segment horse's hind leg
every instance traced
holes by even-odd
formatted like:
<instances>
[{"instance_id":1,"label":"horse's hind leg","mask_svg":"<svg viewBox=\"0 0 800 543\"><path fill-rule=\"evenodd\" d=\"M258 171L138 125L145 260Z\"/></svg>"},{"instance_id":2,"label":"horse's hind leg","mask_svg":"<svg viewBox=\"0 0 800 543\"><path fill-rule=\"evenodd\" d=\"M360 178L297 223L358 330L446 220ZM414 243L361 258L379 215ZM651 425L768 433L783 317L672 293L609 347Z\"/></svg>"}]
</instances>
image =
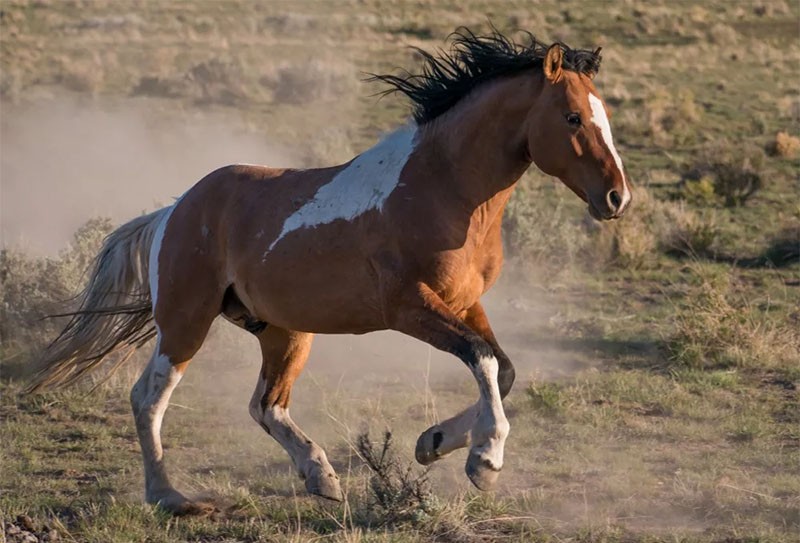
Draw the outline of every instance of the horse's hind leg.
<instances>
[{"instance_id":1,"label":"horse's hind leg","mask_svg":"<svg viewBox=\"0 0 800 543\"><path fill-rule=\"evenodd\" d=\"M466 447L470 444L470 433L473 425L478 416L480 408L480 401L454 416L431 427L420 435L416 445L415 457L422 465L427 465L445 456L455 450ZM464 318L464 322L490 345L498 362L498 386L501 398L505 398L510 391L514 381L515 373L514 368L510 360L500 347L489 324L488 319L480 303L476 304L468 309Z\"/></svg>"},{"instance_id":2,"label":"horse's hind leg","mask_svg":"<svg viewBox=\"0 0 800 543\"><path fill-rule=\"evenodd\" d=\"M263 364L256 387L249 406L250 414L263 429L284 447L290 456L309 493L335 500L343 499L338 478L328 461L324 450L310 439L290 418L288 410L291 388L306 362L313 338L313 334L284 330L271 325L258 334L263 356Z\"/></svg>"},{"instance_id":3,"label":"horse's hind leg","mask_svg":"<svg viewBox=\"0 0 800 543\"><path fill-rule=\"evenodd\" d=\"M167 476L160 433L162 421L171 395L181 378L192 357L200 348L215 315L209 307L203 318L184 320L176 324L163 323L160 327L155 351L141 376L132 389L130 397L143 457L146 501L177 515L206 513L213 509L211 505L192 501L173 488Z\"/></svg>"}]
</instances>

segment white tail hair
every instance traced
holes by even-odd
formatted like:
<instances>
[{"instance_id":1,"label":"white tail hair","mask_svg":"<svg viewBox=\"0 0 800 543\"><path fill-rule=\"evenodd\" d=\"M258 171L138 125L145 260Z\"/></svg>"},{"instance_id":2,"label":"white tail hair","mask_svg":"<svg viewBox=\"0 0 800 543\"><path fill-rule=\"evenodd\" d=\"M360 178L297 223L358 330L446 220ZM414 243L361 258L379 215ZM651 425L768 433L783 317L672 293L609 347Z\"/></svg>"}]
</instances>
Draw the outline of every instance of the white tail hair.
<instances>
[{"instance_id":1,"label":"white tail hair","mask_svg":"<svg viewBox=\"0 0 800 543\"><path fill-rule=\"evenodd\" d=\"M28 388L29 392L71 384L101 363L112 353L120 355L114 369L128 358L132 353L155 335L149 279L150 251L156 229L171 207L167 207L137 218L119 227L106 237L101 250L95 259L88 284L78 297L80 305L78 310L54 316L71 316L70 320L60 334L43 352L38 364L41 368Z\"/></svg>"}]
</instances>

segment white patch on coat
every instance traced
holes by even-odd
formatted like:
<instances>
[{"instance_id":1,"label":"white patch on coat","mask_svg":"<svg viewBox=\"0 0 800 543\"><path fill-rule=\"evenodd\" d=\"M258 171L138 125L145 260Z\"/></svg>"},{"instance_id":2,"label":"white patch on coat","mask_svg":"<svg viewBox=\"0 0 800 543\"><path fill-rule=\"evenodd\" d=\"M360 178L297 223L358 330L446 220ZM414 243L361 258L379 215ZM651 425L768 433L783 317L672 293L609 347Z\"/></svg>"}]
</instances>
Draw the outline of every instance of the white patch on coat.
<instances>
[{"instance_id":1,"label":"white patch on coat","mask_svg":"<svg viewBox=\"0 0 800 543\"><path fill-rule=\"evenodd\" d=\"M304 478L311 477L316 466L321 467L323 472L335 476L335 472L329 463L323 449L309 438L296 424L290 417L288 409L277 405L262 407L262 400L267 390L267 381L260 376L249 405L249 413L257 423L267 430L270 435L287 451L300 476Z\"/></svg>"},{"instance_id":2,"label":"white patch on coat","mask_svg":"<svg viewBox=\"0 0 800 543\"><path fill-rule=\"evenodd\" d=\"M161 219L155 231L152 243L151 244L149 258L149 280L153 312L155 310L158 293L158 282L159 278L158 271L158 262L164 235L168 221L175 207L181 199L179 199L168 210Z\"/></svg>"},{"instance_id":3,"label":"white patch on coat","mask_svg":"<svg viewBox=\"0 0 800 543\"><path fill-rule=\"evenodd\" d=\"M619 171L623 178L624 184L624 193L622 196L622 203L620 208L624 208L631 197L627 179L625 176L622 161L614 145L612 133L609 121L602 100L593 94L589 93L589 102L592 113L592 122L600 129L603 140L612 156Z\"/></svg>"},{"instance_id":4,"label":"white patch on coat","mask_svg":"<svg viewBox=\"0 0 800 543\"><path fill-rule=\"evenodd\" d=\"M168 357L160 352L160 336L152 358L131 392L131 401L139 434L144 464L146 487L146 497L149 503L155 503L163 492L171 487L163 469L163 450L161 440L161 428L165 412L169 404L169 400L173 390L181 379L182 375L171 363Z\"/></svg>"},{"instance_id":5,"label":"white patch on coat","mask_svg":"<svg viewBox=\"0 0 800 543\"><path fill-rule=\"evenodd\" d=\"M320 187L312 198L285 220L280 233L268 248L267 253L287 234L298 229L317 226L330 223L338 219L350 220L370 210L376 209L381 210L387 198L398 185L401 173L415 146L416 126L408 125L390 134L378 144L357 157L328 183Z\"/></svg>"}]
</instances>

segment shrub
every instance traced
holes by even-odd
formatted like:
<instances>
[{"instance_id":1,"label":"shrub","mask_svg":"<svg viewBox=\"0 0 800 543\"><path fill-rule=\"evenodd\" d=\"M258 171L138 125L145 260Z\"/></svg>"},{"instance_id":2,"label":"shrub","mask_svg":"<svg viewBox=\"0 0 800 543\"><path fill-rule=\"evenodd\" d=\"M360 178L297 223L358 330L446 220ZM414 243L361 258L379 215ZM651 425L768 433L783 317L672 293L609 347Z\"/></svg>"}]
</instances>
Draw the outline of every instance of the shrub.
<instances>
[{"instance_id":1,"label":"shrub","mask_svg":"<svg viewBox=\"0 0 800 543\"><path fill-rule=\"evenodd\" d=\"M719 228L712 212L700 213L691 210L681 203L664 206L664 227L660 230L659 245L660 249L667 254L700 257L713 255L713 245L717 239L719 232Z\"/></svg>"},{"instance_id":2,"label":"shrub","mask_svg":"<svg viewBox=\"0 0 800 543\"><path fill-rule=\"evenodd\" d=\"M577 264L591 271L599 267L624 268L645 268L655 264L659 253L674 255L706 256L711 254L719 231L712 210L699 213L688 208L684 203L659 200L652 196L646 187L636 187L630 211L619 220L601 223L595 222L567 207L565 200L545 197L541 188L532 188L522 185L509 203L503 225L504 238L508 256L517 261L559 271L571 265Z\"/></svg>"},{"instance_id":3,"label":"shrub","mask_svg":"<svg viewBox=\"0 0 800 543\"><path fill-rule=\"evenodd\" d=\"M195 100L199 103L218 103L228 105L235 105L246 101L248 97L244 89L242 67L237 63L214 58L196 65L189 70L187 76L189 81L194 84L193 91Z\"/></svg>"},{"instance_id":4,"label":"shrub","mask_svg":"<svg viewBox=\"0 0 800 543\"><path fill-rule=\"evenodd\" d=\"M642 214L631 214L613 222L593 225L593 234L586 250L583 254L583 263L585 267L590 269L598 264L604 267L627 268L643 268L653 261L656 254L657 240L652 228L647 224L649 217Z\"/></svg>"},{"instance_id":5,"label":"shrub","mask_svg":"<svg viewBox=\"0 0 800 543\"><path fill-rule=\"evenodd\" d=\"M580 220L582 216L566 209L564 199L558 196L549 197L538 183L531 187L532 183L520 185L507 207L503 223L503 236L508 256L520 262L542 265L551 268L560 268L573 262L578 254L586 246L587 238L585 230L580 227Z\"/></svg>"},{"instance_id":6,"label":"shrub","mask_svg":"<svg viewBox=\"0 0 800 543\"><path fill-rule=\"evenodd\" d=\"M109 218L96 218L88 221L77 230L69 247L62 251L57 258L32 257L19 250L7 249L0 252L0 310L2 314L0 325L0 337L3 349L2 360L18 356L20 363L24 363L28 354L42 348L60 329L62 322L57 319L44 319L47 315L62 312L69 301L82 289L86 272L100 248L104 238L113 228Z\"/></svg>"},{"instance_id":7,"label":"shrub","mask_svg":"<svg viewBox=\"0 0 800 543\"><path fill-rule=\"evenodd\" d=\"M711 183L714 194L725 207L740 207L759 190L763 187L763 177L764 153L756 147L728 142L720 142L704 149L694 163L684 169L680 196L687 194L691 199L699 194L698 184ZM699 192L707 193L707 188Z\"/></svg>"},{"instance_id":8,"label":"shrub","mask_svg":"<svg viewBox=\"0 0 800 543\"><path fill-rule=\"evenodd\" d=\"M718 369L734 367L763 370L783 366L793 366L800 357L800 336L794 331L778 324L761 310L751 305L745 297L733 292L731 273L716 278L699 272L700 286L687 297L685 306L678 308L675 314L675 324L673 334L665 340L665 345L672 361L678 366L694 369Z\"/></svg>"},{"instance_id":9,"label":"shrub","mask_svg":"<svg viewBox=\"0 0 800 543\"><path fill-rule=\"evenodd\" d=\"M685 145L694 141L698 135L696 127L702 117L702 110L697 104L691 91L683 90L675 94L664 89L660 89L648 98L644 105L646 110L649 127L649 134L657 145L668 147L675 145Z\"/></svg>"},{"instance_id":10,"label":"shrub","mask_svg":"<svg viewBox=\"0 0 800 543\"><path fill-rule=\"evenodd\" d=\"M410 464L406 466L397 458L392 447L392 435L390 431L385 431L379 450L370 439L368 433L358 435L356 443L356 451L370 470L368 511L372 513L372 519L382 525L389 525L401 522L417 522L426 516L431 510L430 501L432 497L427 478L427 469L418 474Z\"/></svg>"},{"instance_id":11,"label":"shrub","mask_svg":"<svg viewBox=\"0 0 800 543\"><path fill-rule=\"evenodd\" d=\"M794 158L800 154L800 138L791 135L786 132L778 132L773 140L766 145L766 150L769 155L784 158Z\"/></svg>"},{"instance_id":12,"label":"shrub","mask_svg":"<svg viewBox=\"0 0 800 543\"><path fill-rule=\"evenodd\" d=\"M250 100L245 88L243 69L238 63L215 58L199 63L191 67L185 74L165 77L155 76L143 76L131 91L133 95L154 96L171 98L188 97L198 104L212 104L235 105L243 103Z\"/></svg>"},{"instance_id":13,"label":"shrub","mask_svg":"<svg viewBox=\"0 0 800 543\"><path fill-rule=\"evenodd\" d=\"M555 383L541 382L543 383L532 382L526 391L529 398L533 409L546 414L553 415L560 413L565 409L566 402L563 393L562 387Z\"/></svg>"},{"instance_id":14,"label":"shrub","mask_svg":"<svg viewBox=\"0 0 800 543\"><path fill-rule=\"evenodd\" d=\"M795 262L800 262L800 222L783 228L771 241L762 258L774 266L779 267L787 266Z\"/></svg>"},{"instance_id":15,"label":"shrub","mask_svg":"<svg viewBox=\"0 0 800 543\"><path fill-rule=\"evenodd\" d=\"M710 254L719 230L711 213L700 214L687 208L683 203L658 200L644 187L637 187L634 192L634 199L630 211L619 220L609 223L593 223L594 227L585 255L590 259L584 262L587 268L600 263L608 267L625 268L644 268L654 264L659 253L674 255L706 256Z\"/></svg>"},{"instance_id":16,"label":"shrub","mask_svg":"<svg viewBox=\"0 0 800 543\"><path fill-rule=\"evenodd\" d=\"M302 104L318 100L331 100L352 92L355 80L351 78L353 71L349 64L338 64L320 61L287 64L279 67L274 73L265 74L259 79L262 85L272 90L274 100L279 103Z\"/></svg>"},{"instance_id":17,"label":"shrub","mask_svg":"<svg viewBox=\"0 0 800 543\"><path fill-rule=\"evenodd\" d=\"M711 206L717 204L719 200L715 189L713 177L705 175L697 179L689 178L684 180L681 186L680 197L688 203L697 206Z\"/></svg>"}]
</instances>

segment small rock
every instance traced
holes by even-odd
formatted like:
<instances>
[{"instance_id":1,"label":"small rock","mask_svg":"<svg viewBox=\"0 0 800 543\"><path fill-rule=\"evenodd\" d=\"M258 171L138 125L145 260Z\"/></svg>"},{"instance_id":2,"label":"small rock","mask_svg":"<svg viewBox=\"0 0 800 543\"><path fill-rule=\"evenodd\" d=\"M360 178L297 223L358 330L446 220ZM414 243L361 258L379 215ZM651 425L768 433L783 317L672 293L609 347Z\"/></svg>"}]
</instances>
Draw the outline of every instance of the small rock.
<instances>
[{"instance_id":1,"label":"small rock","mask_svg":"<svg viewBox=\"0 0 800 543\"><path fill-rule=\"evenodd\" d=\"M13 536L18 534L21 533L21 529L17 526L13 524L8 524L5 531L6 535Z\"/></svg>"},{"instance_id":2,"label":"small rock","mask_svg":"<svg viewBox=\"0 0 800 543\"><path fill-rule=\"evenodd\" d=\"M27 531L23 531L21 534L21 540L20 538L21 543L38 543L39 541L37 537L32 533Z\"/></svg>"}]
</instances>

